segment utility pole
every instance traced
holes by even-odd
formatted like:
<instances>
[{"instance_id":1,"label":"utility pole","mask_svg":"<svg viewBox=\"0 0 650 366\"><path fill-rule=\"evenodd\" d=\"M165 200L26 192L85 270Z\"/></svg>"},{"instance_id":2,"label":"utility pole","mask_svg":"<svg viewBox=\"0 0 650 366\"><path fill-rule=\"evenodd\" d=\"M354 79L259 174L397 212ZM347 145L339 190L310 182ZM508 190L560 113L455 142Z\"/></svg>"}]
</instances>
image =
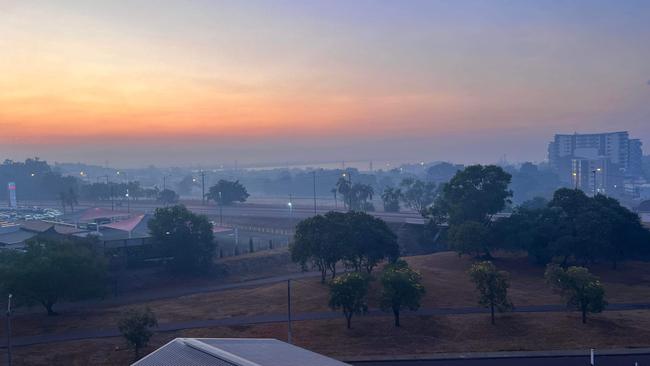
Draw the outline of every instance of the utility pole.
<instances>
[{"instance_id":1,"label":"utility pole","mask_svg":"<svg viewBox=\"0 0 650 366\"><path fill-rule=\"evenodd\" d=\"M292 335L291 314L291 279L287 279L287 308L288 314L287 312L288 328L288 343L292 345Z\"/></svg>"},{"instance_id":2,"label":"utility pole","mask_svg":"<svg viewBox=\"0 0 650 366\"><path fill-rule=\"evenodd\" d=\"M11 308L12 294L8 294L8 302L6 315L7 321L7 366L11 366L12 362L12 358L11 337Z\"/></svg>"},{"instance_id":3,"label":"utility pole","mask_svg":"<svg viewBox=\"0 0 650 366\"><path fill-rule=\"evenodd\" d=\"M315 216L317 213L316 193L316 172L315 170L311 173L313 173L313 195L314 211Z\"/></svg>"},{"instance_id":4,"label":"utility pole","mask_svg":"<svg viewBox=\"0 0 650 366\"><path fill-rule=\"evenodd\" d=\"M223 223L223 219L222 204L222 191L218 192L219 196L219 204L220 220L220 224L222 227Z\"/></svg>"},{"instance_id":5,"label":"utility pole","mask_svg":"<svg viewBox=\"0 0 650 366\"><path fill-rule=\"evenodd\" d=\"M205 173L202 169L201 171L202 185L202 205L205 205Z\"/></svg>"}]
</instances>

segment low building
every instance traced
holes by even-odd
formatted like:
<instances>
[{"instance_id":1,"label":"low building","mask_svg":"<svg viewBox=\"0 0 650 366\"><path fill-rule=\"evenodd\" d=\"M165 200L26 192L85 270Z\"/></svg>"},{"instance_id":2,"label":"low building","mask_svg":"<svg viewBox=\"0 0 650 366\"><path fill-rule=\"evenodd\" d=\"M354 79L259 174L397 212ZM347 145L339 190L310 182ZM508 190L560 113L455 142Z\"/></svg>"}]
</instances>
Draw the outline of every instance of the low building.
<instances>
[{"instance_id":1,"label":"low building","mask_svg":"<svg viewBox=\"0 0 650 366\"><path fill-rule=\"evenodd\" d=\"M176 338L135 363L131 366L170 366L174 365L195 366L342 366L350 365L339 361L275 339L215 338Z\"/></svg>"}]
</instances>

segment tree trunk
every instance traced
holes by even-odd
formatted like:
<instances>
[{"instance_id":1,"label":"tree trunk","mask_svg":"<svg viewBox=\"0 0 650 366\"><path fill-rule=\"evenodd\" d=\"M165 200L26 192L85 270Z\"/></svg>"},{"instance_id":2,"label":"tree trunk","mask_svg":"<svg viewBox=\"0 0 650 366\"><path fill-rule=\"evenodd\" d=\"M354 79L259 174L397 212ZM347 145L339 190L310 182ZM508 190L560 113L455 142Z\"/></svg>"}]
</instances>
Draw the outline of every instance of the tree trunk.
<instances>
[{"instance_id":1,"label":"tree trunk","mask_svg":"<svg viewBox=\"0 0 650 366\"><path fill-rule=\"evenodd\" d=\"M393 309L394 317L394 323L395 327L400 327L400 315L399 308L394 307Z\"/></svg>"},{"instance_id":2,"label":"tree trunk","mask_svg":"<svg viewBox=\"0 0 650 366\"><path fill-rule=\"evenodd\" d=\"M494 325L495 323L495 312L494 305L491 305L491 324Z\"/></svg>"},{"instance_id":3,"label":"tree trunk","mask_svg":"<svg viewBox=\"0 0 650 366\"><path fill-rule=\"evenodd\" d=\"M324 268L322 269L321 270L321 282L322 284L325 283L326 276L326 272L327 272L325 268Z\"/></svg>"},{"instance_id":4,"label":"tree trunk","mask_svg":"<svg viewBox=\"0 0 650 366\"><path fill-rule=\"evenodd\" d=\"M585 324L586 324L587 319L586 314L587 314L586 309L582 309L582 323Z\"/></svg>"},{"instance_id":5,"label":"tree trunk","mask_svg":"<svg viewBox=\"0 0 650 366\"><path fill-rule=\"evenodd\" d=\"M347 329L351 329L351 319L353 314L350 312L345 314L346 318L347 325Z\"/></svg>"}]
</instances>

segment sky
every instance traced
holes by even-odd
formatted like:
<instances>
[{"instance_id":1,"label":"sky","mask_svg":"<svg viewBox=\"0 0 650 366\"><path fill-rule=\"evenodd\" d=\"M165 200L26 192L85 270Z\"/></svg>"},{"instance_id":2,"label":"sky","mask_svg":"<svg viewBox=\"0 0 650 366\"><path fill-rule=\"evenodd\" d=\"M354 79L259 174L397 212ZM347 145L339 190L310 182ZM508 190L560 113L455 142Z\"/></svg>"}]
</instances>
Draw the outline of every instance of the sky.
<instances>
[{"instance_id":1,"label":"sky","mask_svg":"<svg viewBox=\"0 0 650 366\"><path fill-rule=\"evenodd\" d=\"M545 160L547 144L555 133L592 132L627 130L650 146L650 1L435 0L290 0L134 0L128 1L79 0L0 0L0 158L22 159L34 155L50 161L85 162L115 166L176 165L369 160L397 162L447 160L464 163L479 162Z\"/></svg>"}]
</instances>

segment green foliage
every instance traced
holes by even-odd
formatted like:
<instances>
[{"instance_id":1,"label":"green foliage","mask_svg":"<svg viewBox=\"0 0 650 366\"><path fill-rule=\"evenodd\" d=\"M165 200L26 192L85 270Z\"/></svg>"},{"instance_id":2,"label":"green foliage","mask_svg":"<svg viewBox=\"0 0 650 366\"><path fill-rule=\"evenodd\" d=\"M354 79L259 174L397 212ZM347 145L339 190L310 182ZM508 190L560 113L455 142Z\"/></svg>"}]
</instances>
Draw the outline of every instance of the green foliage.
<instances>
[{"instance_id":1,"label":"green foliage","mask_svg":"<svg viewBox=\"0 0 650 366\"><path fill-rule=\"evenodd\" d=\"M332 272L332 277L336 277L336 266L339 261L343 260L357 271L364 271L368 273L383 259L396 260L399 255L399 248L395 235L383 221L365 213L352 211L347 213L331 212L324 215L319 215L300 221L297 226L293 244L291 244L290 249L293 261L299 263L304 267L307 263L311 263L321 271L321 278L323 282L328 271Z\"/></svg>"},{"instance_id":2,"label":"green foliage","mask_svg":"<svg viewBox=\"0 0 650 366\"><path fill-rule=\"evenodd\" d=\"M321 271L321 282L324 282L328 270L332 272L332 277L336 277L336 265L343 257L345 238L344 236L348 229L346 221L347 216L343 213L334 212L330 212L323 216L319 215L301 221L297 224L293 243L290 246L290 250L293 261L301 264L304 268L309 261Z\"/></svg>"},{"instance_id":3,"label":"green foliage","mask_svg":"<svg viewBox=\"0 0 650 366\"><path fill-rule=\"evenodd\" d=\"M650 232L642 226L638 215L624 207L615 199L599 195L589 197L579 190L569 189L561 189L556 191L553 198L545 207L539 208L518 207L510 218L503 220L498 225L503 228L501 238L505 248L527 251L530 257L541 263L547 263L556 258L565 264L572 259L581 263L589 263L601 260L609 261L614 268L621 260L640 257L647 254L650 248Z\"/></svg>"},{"instance_id":4,"label":"green foliage","mask_svg":"<svg viewBox=\"0 0 650 366\"><path fill-rule=\"evenodd\" d=\"M49 315L56 315L53 307L59 300L74 301L104 296L106 273L106 264L103 257L95 252L92 241L88 240L65 241L38 238L29 242L25 252L3 252L0 262L0 279L3 290L14 295L28 303L39 303L46 309Z\"/></svg>"},{"instance_id":5,"label":"green foliage","mask_svg":"<svg viewBox=\"0 0 650 366\"><path fill-rule=\"evenodd\" d=\"M437 184L447 183L457 172L463 169L463 165L457 165L445 162L443 162L431 166L427 171L427 179Z\"/></svg>"},{"instance_id":6,"label":"green foliage","mask_svg":"<svg viewBox=\"0 0 650 366\"><path fill-rule=\"evenodd\" d=\"M169 267L172 271L182 273L194 273L203 272L211 268L216 247L211 224L206 216L194 214L182 205L161 208L157 208L153 217L149 222L149 228L155 245L159 246L163 255L170 258Z\"/></svg>"},{"instance_id":7,"label":"green foliage","mask_svg":"<svg viewBox=\"0 0 650 366\"><path fill-rule=\"evenodd\" d=\"M347 264L357 271L365 270L369 275L378 263L386 258L393 263L399 256L399 247L396 236L384 221L366 213L353 211L345 214L346 222L346 230L343 234L344 253L343 258Z\"/></svg>"},{"instance_id":8,"label":"green foliage","mask_svg":"<svg viewBox=\"0 0 650 366\"><path fill-rule=\"evenodd\" d=\"M494 165L472 165L459 172L447 183L442 186L441 193L436 200L434 207L425 212L425 216L438 220L444 219L451 225L458 224L466 221L489 222L491 216L503 209L510 200L512 193L508 188L511 178L510 174L506 173L502 168Z\"/></svg>"},{"instance_id":9,"label":"green foliage","mask_svg":"<svg viewBox=\"0 0 650 366\"><path fill-rule=\"evenodd\" d=\"M448 231L448 239L451 249L455 250L460 255L467 254L476 257L480 257L481 255L490 256L490 251L489 228L482 223L474 221L468 221L451 226Z\"/></svg>"},{"instance_id":10,"label":"green foliage","mask_svg":"<svg viewBox=\"0 0 650 366\"><path fill-rule=\"evenodd\" d=\"M336 184L336 188L343 198L344 204L348 209L363 211L374 211L374 207L370 201L371 201L374 195L374 190L370 184L356 183L351 185L350 180L344 177L340 177Z\"/></svg>"},{"instance_id":11,"label":"green foliage","mask_svg":"<svg viewBox=\"0 0 650 366\"><path fill-rule=\"evenodd\" d=\"M597 277L590 273L587 268L573 266L565 269L555 264L549 264L545 272L545 277L547 281L552 287L560 292L567 302L567 306L574 308L582 312L582 322L586 323L588 313L601 313L607 305L604 288Z\"/></svg>"},{"instance_id":12,"label":"green foliage","mask_svg":"<svg viewBox=\"0 0 650 366\"><path fill-rule=\"evenodd\" d=\"M381 196L383 203L385 213L386 212L400 212L400 200L402 195L401 190L393 187L387 187L383 192Z\"/></svg>"},{"instance_id":13,"label":"green foliage","mask_svg":"<svg viewBox=\"0 0 650 366\"><path fill-rule=\"evenodd\" d=\"M430 205L434 202L437 192L436 184L432 182L423 182L423 181L411 178L405 178L400 184L402 191L401 199L406 206L421 213Z\"/></svg>"},{"instance_id":14,"label":"green foliage","mask_svg":"<svg viewBox=\"0 0 650 366\"><path fill-rule=\"evenodd\" d=\"M245 187L238 181L230 181L222 179L218 181L218 183L210 188L208 193L206 193L206 197L208 200L212 200L218 204L227 206L231 205L235 202L245 202L249 195Z\"/></svg>"},{"instance_id":15,"label":"green foliage","mask_svg":"<svg viewBox=\"0 0 650 366\"><path fill-rule=\"evenodd\" d=\"M402 308L407 308L413 311L419 309L421 298L425 295L425 290L421 283L421 277L420 273L409 268L406 262L399 259L396 263L387 265L382 273L381 278L382 289L381 298L381 309L385 311L392 311L394 316L394 323L396 327L400 327L400 313Z\"/></svg>"},{"instance_id":16,"label":"green foliage","mask_svg":"<svg viewBox=\"0 0 650 366\"><path fill-rule=\"evenodd\" d=\"M118 326L120 332L127 342L130 348L134 349L134 356L136 360L139 358L141 349L146 347L154 333L151 329L158 326L157 318L150 308L141 309L131 309L126 312L120 320Z\"/></svg>"},{"instance_id":17,"label":"green foliage","mask_svg":"<svg viewBox=\"0 0 650 366\"><path fill-rule=\"evenodd\" d=\"M74 208L78 203L78 196L76 192L73 188L69 188L67 191L63 191L59 193L59 199L61 202L64 213L66 211L66 207L70 207L71 212L74 212Z\"/></svg>"},{"instance_id":18,"label":"green foliage","mask_svg":"<svg viewBox=\"0 0 650 366\"><path fill-rule=\"evenodd\" d=\"M475 264L470 268L469 273L471 279L475 284L479 293L479 304L491 310L491 323L495 324L495 309L501 312L512 310L513 306L512 302L508 298L507 293L509 286L509 274L504 271L498 271L492 262L488 261L484 261Z\"/></svg>"},{"instance_id":19,"label":"green foliage","mask_svg":"<svg viewBox=\"0 0 650 366\"><path fill-rule=\"evenodd\" d=\"M330 293L329 306L334 310L342 309L345 316L348 330L351 328L351 319L353 315L362 313L366 307L366 300L369 284L368 276L357 272L353 272L337 277L330 282Z\"/></svg>"},{"instance_id":20,"label":"green foliage","mask_svg":"<svg viewBox=\"0 0 650 366\"><path fill-rule=\"evenodd\" d=\"M167 189L163 189L165 190L160 191L157 198L158 202L165 204L174 204L178 202L179 198L179 196L173 190Z\"/></svg>"}]
</instances>

